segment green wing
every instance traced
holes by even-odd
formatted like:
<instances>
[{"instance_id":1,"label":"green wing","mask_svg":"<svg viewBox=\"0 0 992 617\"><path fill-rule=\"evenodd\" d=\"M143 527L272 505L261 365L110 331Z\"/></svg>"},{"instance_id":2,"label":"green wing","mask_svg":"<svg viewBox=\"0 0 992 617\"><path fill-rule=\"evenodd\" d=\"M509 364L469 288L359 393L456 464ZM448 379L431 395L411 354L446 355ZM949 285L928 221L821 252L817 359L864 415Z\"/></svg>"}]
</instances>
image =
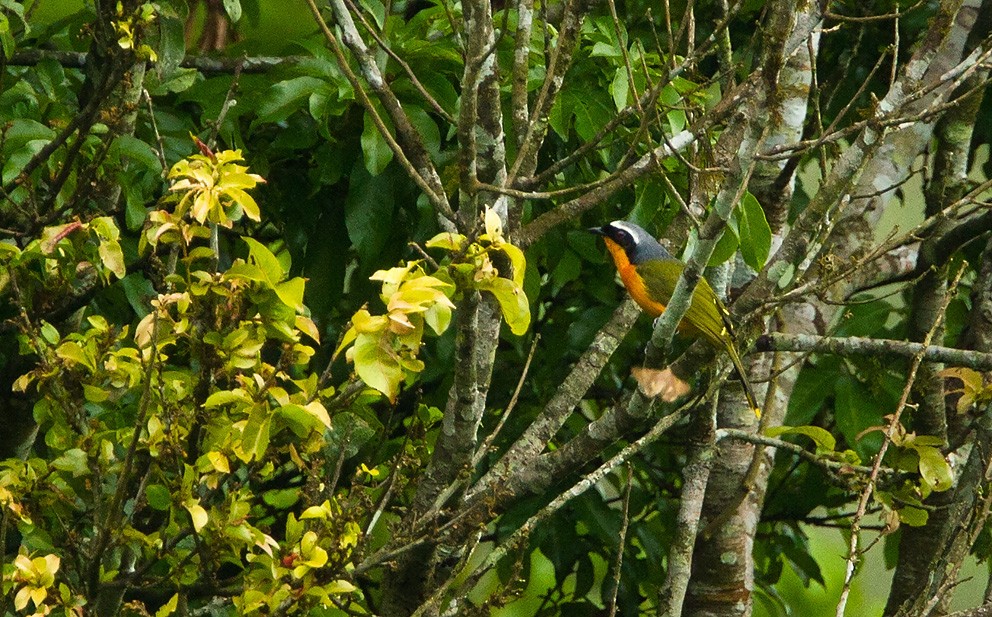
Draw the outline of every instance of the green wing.
<instances>
[{"instance_id":1,"label":"green wing","mask_svg":"<svg viewBox=\"0 0 992 617\"><path fill-rule=\"evenodd\" d=\"M742 383L749 405L759 418L761 414L761 410L735 345L732 330L729 312L705 278L701 278L694 291L692 301L680 325L682 329L706 339L712 345L727 352ZM653 299L666 305L684 268L683 264L676 262L663 262L653 261L636 266L638 272L644 280L647 288L653 291Z\"/></svg>"},{"instance_id":2,"label":"green wing","mask_svg":"<svg viewBox=\"0 0 992 617\"><path fill-rule=\"evenodd\" d=\"M714 346L720 349L727 349L732 343L726 321L727 311L705 278L701 278L694 292L690 306L682 320L681 327L705 338ZM684 269L684 265L674 261L652 261L635 266L637 271L642 277L655 300L667 305L679 277Z\"/></svg>"}]
</instances>

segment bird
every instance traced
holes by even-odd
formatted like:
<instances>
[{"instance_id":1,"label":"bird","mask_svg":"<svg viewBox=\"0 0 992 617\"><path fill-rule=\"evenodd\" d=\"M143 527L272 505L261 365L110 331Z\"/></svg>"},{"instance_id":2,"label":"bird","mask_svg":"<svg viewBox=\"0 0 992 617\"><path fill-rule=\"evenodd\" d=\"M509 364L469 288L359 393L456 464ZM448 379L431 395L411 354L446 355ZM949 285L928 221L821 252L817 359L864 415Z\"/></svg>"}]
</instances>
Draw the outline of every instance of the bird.
<instances>
[{"instance_id":1,"label":"bird","mask_svg":"<svg viewBox=\"0 0 992 617\"><path fill-rule=\"evenodd\" d=\"M590 232L603 237L607 248L618 271L623 284L634 301L653 318L659 317L664 311L686 265L669 253L654 237L641 227L631 222L617 220L600 227L589 228ZM694 291L690 305L678 328L681 332L690 336L703 338L714 347L728 354L743 386L748 403L756 416L760 417L761 410L740 358L734 338L729 312L706 279L701 277Z\"/></svg>"}]
</instances>

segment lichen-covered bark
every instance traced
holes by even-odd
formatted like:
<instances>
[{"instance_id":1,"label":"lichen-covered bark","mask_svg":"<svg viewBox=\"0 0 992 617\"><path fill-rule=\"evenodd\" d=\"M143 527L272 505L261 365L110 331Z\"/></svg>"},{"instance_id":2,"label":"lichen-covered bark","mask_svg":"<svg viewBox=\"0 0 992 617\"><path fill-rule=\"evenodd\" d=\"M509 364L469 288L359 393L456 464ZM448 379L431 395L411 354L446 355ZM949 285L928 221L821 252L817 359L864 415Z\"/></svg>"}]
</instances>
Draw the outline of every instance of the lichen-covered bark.
<instances>
[{"instance_id":1,"label":"lichen-covered bark","mask_svg":"<svg viewBox=\"0 0 992 617\"><path fill-rule=\"evenodd\" d=\"M694 616L725 615L750 615L754 572L752 551L764 493L763 484L771 462L757 455L755 446L742 441L727 440L717 444L700 516L700 529L693 552L692 577L689 582L682 614ZM785 139L796 139L801 132L802 121L808 92L810 59L806 39L819 21L814 5L793 6L791 2L778 2L770 5L767 30L774 33L762 66L762 79L757 81L745 114L753 130L742 135L740 150L763 151ZM787 209L785 195L791 194L793 170L781 164L755 161L749 187L755 186L769 211ZM717 419L719 427L740 429L753 434L759 427L737 391L728 390L720 398ZM759 381L770 372L764 362L749 362L752 381ZM784 404L765 410L766 421L779 422L784 411ZM761 402L766 388L759 385L757 393ZM768 116L772 121L762 125L757 119Z\"/></svg>"}]
</instances>

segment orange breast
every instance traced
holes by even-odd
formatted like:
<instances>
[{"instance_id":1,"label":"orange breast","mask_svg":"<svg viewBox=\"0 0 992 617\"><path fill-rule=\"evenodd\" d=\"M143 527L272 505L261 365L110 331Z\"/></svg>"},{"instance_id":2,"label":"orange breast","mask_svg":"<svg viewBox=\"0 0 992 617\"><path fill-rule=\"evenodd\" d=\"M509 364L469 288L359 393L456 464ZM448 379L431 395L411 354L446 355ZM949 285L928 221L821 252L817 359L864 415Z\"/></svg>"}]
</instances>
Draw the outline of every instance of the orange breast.
<instances>
[{"instance_id":1,"label":"orange breast","mask_svg":"<svg viewBox=\"0 0 992 617\"><path fill-rule=\"evenodd\" d=\"M624 285L635 302L647 313L652 317L657 317L665 311L665 305L652 299L645 286L643 280L637 272L635 266L631 264L623 248L610 239L606 238L606 245L613 259Z\"/></svg>"}]
</instances>

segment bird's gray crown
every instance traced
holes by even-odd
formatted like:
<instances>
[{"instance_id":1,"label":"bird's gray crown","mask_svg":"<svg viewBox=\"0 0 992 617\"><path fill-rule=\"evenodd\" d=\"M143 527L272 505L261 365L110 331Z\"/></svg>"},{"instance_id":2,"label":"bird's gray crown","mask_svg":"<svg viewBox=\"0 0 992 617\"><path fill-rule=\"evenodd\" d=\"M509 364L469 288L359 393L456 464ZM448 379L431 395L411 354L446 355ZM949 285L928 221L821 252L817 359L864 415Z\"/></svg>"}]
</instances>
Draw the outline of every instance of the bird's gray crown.
<instances>
[{"instance_id":1,"label":"bird's gray crown","mask_svg":"<svg viewBox=\"0 0 992 617\"><path fill-rule=\"evenodd\" d=\"M610 237L625 249L631 262L635 264L654 259L673 259L672 255L650 234L638 225L627 221L618 220L610 223L607 227L613 233L609 233Z\"/></svg>"}]
</instances>

